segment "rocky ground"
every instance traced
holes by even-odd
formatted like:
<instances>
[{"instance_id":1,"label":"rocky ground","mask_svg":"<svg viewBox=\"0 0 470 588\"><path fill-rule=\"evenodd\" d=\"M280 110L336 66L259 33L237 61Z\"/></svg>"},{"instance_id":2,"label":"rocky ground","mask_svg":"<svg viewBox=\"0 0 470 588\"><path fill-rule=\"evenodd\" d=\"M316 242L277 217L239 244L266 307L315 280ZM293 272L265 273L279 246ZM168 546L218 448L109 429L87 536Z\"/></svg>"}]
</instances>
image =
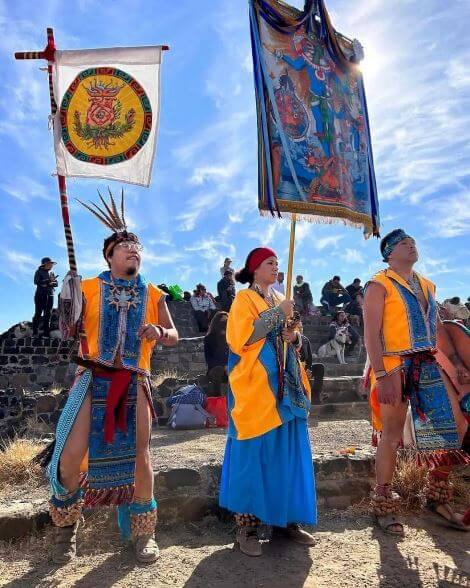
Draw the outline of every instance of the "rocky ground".
<instances>
[{"instance_id":1,"label":"rocky ground","mask_svg":"<svg viewBox=\"0 0 470 588\"><path fill-rule=\"evenodd\" d=\"M225 429L206 429L199 431L172 431L165 427L160 427L155 429L152 435L151 449L153 466L155 471L176 468L187 468L198 467L204 463L222 463L226 436ZM340 451L349 447L364 448L369 448L371 431L370 424L366 420L342 421L323 421L310 423L310 434L313 450L316 455ZM29 486L0 489L0 505L10 503L12 494L18 500L30 500L47 499L47 488L44 483L33 488ZM341 445L338 445L338 438L341 438Z\"/></svg>"},{"instance_id":2,"label":"rocky ground","mask_svg":"<svg viewBox=\"0 0 470 588\"><path fill-rule=\"evenodd\" d=\"M89 520L79 533L78 559L59 569L50 560L51 531L20 544L0 545L0 586L7 588L69 588L154 587L249 588L253 587L286 588L314 587L319 588L418 588L470 586L470 535L442 528L426 517L406 516L407 536L402 540L384 535L372 526L369 517L356 509L345 511L320 512L319 524L315 532L317 543L313 548L305 548L280 539L265 544L263 557L256 559L248 558L232 547L232 526L209 517L197 524L160 527L158 537L162 555L156 564L146 567L135 565L130 549L121 547L116 531L107 529L101 520Z\"/></svg>"}]
</instances>

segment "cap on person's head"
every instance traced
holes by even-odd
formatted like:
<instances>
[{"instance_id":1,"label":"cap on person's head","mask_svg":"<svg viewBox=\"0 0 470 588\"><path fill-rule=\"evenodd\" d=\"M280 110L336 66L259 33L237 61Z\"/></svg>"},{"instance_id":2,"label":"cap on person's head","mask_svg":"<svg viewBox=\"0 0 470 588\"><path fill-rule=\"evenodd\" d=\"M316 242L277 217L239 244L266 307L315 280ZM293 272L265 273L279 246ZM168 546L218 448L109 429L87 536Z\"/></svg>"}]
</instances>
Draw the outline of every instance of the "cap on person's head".
<instances>
[{"instance_id":1,"label":"cap on person's head","mask_svg":"<svg viewBox=\"0 0 470 588\"><path fill-rule=\"evenodd\" d=\"M361 279L357 278L355 278L353 282L354 283L360 283L361 281Z\"/></svg>"},{"instance_id":2,"label":"cap on person's head","mask_svg":"<svg viewBox=\"0 0 470 588\"><path fill-rule=\"evenodd\" d=\"M54 261L49 257L45 257L41 259L41 264L42 266L48 264L54 264L58 263Z\"/></svg>"},{"instance_id":3,"label":"cap on person's head","mask_svg":"<svg viewBox=\"0 0 470 588\"><path fill-rule=\"evenodd\" d=\"M454 305L456 305L460 304L460 298L458 297L455 297L451 298L449 302Z\"/></svg>"},{"instance_id":4,"label":"cap on person's head","mask_svg":"<svg viewBox=\"0 0 470 588\"><path fill-rule=\"evenodd\" d=\"M340 276L333 276L333 281L340 281L341 277L340 279Z\"/></svg>"},{"instance_id":5,"label":"cap on person's head","mask_svg":"<svg viewBox=\"0 0 470 588\"><path fill-rule=\"evenodd\" d=\"M391 254L397 245L402 241L407 238L412 238L402 229L398 228L393 230L383 237L380 243L380 250L383 257L383 261L387 262Z\"/></svg>"},{"instance_id":6,"label":"cap on person's head","mask_svg":"<svg viewBox=\"0 0 470 588\"><path fill-rule=\"evenodd\" d=\"M231 260L229 257L225 258L224 264L225 263L232 263L232 258Z\"/></svg>"}]
</instances>

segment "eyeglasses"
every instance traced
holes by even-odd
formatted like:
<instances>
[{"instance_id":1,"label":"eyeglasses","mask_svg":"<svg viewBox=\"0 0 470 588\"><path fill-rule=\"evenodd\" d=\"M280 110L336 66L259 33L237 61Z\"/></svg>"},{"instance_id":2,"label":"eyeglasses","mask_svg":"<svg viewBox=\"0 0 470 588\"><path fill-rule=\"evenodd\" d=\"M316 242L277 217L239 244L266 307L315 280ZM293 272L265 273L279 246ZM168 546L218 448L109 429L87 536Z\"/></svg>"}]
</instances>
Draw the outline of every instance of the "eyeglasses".
<instances>
[{"instance_id":1,"label":"eyeglasses","mask_svg":"<svg viewBox=\"0 0 470 588\"><path fill-rule=\"evenodd\" d=\"M138 252L142 252L143 250L143 246L139 243L132 241L122 241L115 246L115 248L120 248L126 251L130 251L132 250Z\"/></svg>"}]
</instances>

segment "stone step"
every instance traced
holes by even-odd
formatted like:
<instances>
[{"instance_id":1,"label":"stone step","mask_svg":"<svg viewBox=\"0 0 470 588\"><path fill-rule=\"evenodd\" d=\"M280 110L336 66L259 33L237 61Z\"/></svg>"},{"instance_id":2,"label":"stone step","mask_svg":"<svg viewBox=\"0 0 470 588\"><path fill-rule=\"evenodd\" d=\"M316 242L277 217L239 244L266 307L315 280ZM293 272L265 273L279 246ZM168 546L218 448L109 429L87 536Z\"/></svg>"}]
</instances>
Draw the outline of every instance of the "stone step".
<instances>
[{"instance_id":1,"label":"stone step","mask_svg":"<svg viewBox=\"0 0 470 588\"><path fill-rule=\"evenodd\" d=\"M349 363L345 364L331 363L325 363L325 376L333 377L346 376L362 376L364 368L364 363ZM320 362L320 360L314 360L314 362Z\"/></svg>"},{"instance_id":2,"label":"stone step","mask_svg":"<svg viewBox=\"0 0 470 588\"><path fill-rule=\"evenodd\" d=\"M370 411L368 402L362 401L357 402L333 403L318 404L312 405L310 412L310 418L314 420L363 420L369 418Z\"/></svg>"},{"instance_id":3,"label":"stone step","mask_svg":"<svg viewBox=\"0 0 470 588\"><path fill-rule=\"evenodd\" d=\"M189 467L174 467L154 472L155 494L158 498L159 520L168 523L179 521L196 521L209 514L223 515L218 503L219 482L221 473L221 463L206 463L199 466ZM342 510L363 499L370 491L373 475L373 453L369 450L360 450L350 454L341 454L337 452L331 452L315 455L314 460L317 498L318 506ZM32 501L12 500L7 504L0 505L0 540L9 541L23 538L39 531L50 523L47 500L48 489L44 486L43 498ZM114 521L116 516L115 509L109 509L109 515Z\"/></svg>"},{"instance_id":4,"label":"stone step","mask_svg":"<svg viewBox=\"0 0 470 588\"><path fill-rule=\"evenodd\" d=\"M353 402L358 400L358 396L356 391L362 379L362 376L342 376L338 377L324 377L323 386L321 397L320 399L315 398L315 391L313 391L315 404L336 403Z\"/></svg>"}]
</instances>

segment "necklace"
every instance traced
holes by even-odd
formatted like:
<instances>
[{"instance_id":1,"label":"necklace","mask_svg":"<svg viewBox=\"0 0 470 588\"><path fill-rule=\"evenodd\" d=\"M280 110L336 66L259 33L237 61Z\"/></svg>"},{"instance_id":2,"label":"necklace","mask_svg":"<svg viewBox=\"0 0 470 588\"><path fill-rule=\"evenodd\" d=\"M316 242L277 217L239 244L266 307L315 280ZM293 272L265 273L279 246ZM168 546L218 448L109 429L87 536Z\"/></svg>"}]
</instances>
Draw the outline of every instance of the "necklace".
<instances>
[{"instance_id":1,"label":"necklace","mask_svg":"<svg viewBox=\"0 0 470 588\"><path fill-rule=\"evenodd\" d=\"M266 295L265 294L262 289L257 283L253 283L252 288L252 289L260 295L266 302L270 308L272 308L276 305L274 297L272 293L270 293Z\"/></svg>"},{"instance_id":2,"label":"necklace","mask_svg":"<svg viewBox=\"0 0 470 588\"><path fill-rule=\"evenodd\" d=\"M416 274L414 272L409 280L406 280L416 297L420 295L422 291L420 282Z\"/></svg>"},{"instance_id":3,"label":"necklace","mask_svg":"<svg viewBox=\"0 0 470 588\"><path fill-rule=\"evenodd\" d=\"M140 301L137 285L135 281L126 285L116 285L111 275L111 278L109 293L107 299L109 305L115 308L117 311L130 309L131 307L136 308Z\"/></svg>"}]
</instances>

